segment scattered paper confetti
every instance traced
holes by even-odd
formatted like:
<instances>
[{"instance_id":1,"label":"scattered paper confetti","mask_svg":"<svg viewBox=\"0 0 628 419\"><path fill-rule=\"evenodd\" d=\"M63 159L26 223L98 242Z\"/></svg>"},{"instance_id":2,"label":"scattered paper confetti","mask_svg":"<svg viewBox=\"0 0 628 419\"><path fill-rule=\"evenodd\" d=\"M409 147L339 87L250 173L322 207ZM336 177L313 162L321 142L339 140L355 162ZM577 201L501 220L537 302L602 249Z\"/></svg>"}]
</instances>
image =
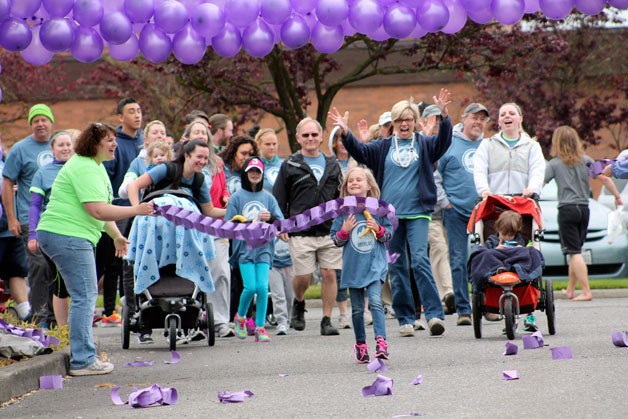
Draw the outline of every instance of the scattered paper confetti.
<instances>
[{"instance_id":1,"label":"scattered paper confetti","mask_svg":"<svg viewBox=\"0 0 628 419\"><path fill-rule=\"evenodd\" d=\"M622 332L616 331L611 334L613 344L618 347L628 347L628 332Z\"/></svg>"},{"instance_id":2,"label":"scattered paper confetti","mask_svg":"<svg viewBox=\"0 0 628 419\"><path fill-rule=\"evenodd\" d=\"M236 403L243 402L245 398L251 397L255 394L250 391L246 390L247 391L240 391L234 392L222 391L217 393L218 398L221 403Z\"/></svg>"},{"instance_id":3,"label":"scattered paper confetti","mask_svg":"<svg viewBox=\"0 0 628 419\"><path fill-rule=\"evenodd\" d=\"M418 375L412 382L413 385L418 385L422 383L424 378L423 375Z\"/></svg>"},{"instance_id":4,"label":"scattered paper confetti","mask_svg":"<svg viewBox=\"0 0 628 419\"><path fill-rule=\"evenodd\" d=\"M522 338L524 349L531 349L542 348L544 345L544 340L542 334L538 331L530 335L523 336Z\"/></svg>"},{"instance_id":5,"label":"scattered paper confetti","mask_svg":"<svg viewBox=\"0 0 628 419\"><path fill-rule=\"evenodd\" d=\"M129 396L129 398L126 402L122 400L119 394L120 387L116 386L112 388L111 395L112 402L116 405L121 405L128 404L134 408L143 408L148 407L154 404L165 405L174 405L178 400L178 394L175 388L161 388L159 385L155 384L150 387L144 388L139 390L135 389Z\"/></svg>"},{"instance_id":6,"label":"scattered paper confetti","mask_svg":"<svg viewBox=\"0 0 628 419\"><path fill-rule=\"evenodd\" d=\"M556 347L550 348L550 350L552 354L552 359L554 360L567 359L572 359L573 355L571 347L565 346L563 347Z\"/></svg>"},{"instance_id":7,"label":"scattered paper confetti","mask_svg":"<svg viewBox=\"0 0 628 419\"><path fill-rule=\"evenodd\" d=\"M172 359L168 361L169 360L164 360L164 363L169 364L175 364L179 362L181 358L177 351L171 351L172 357Z\"/></svg>"},{"instance_id":8,"label":"scattered paper confetti","mask_svg":"<svg viewBox=\"0 0 628 419\"><path fill-rule=\"evenodd\" d=\"M135 361L133 362L125 363L124 368L135 367L142 367L153 366L155 362L151 361Z\"/></svg>"},{"instance_id":9,"label":"scattered paper confetti","mask_svg":"<svg viewBox=\"0 0 628 419\"><path fill-rule=\"evenodd\" d=\"M41 376L39 380L40 384L40 389L63 389L63 377L60 375L48 375L46 376Z\"/></svg>"},{"instance_id":10,"label":"scattered paper confetti","mask_svg":"<svg viewBox=\"0 0 628 419\"><path fill-rule=\"evenodd\" d=\"M376 358L375 359L368 363L367 367L368 369L371 373L378 372L384 372L388 370L388 368L385 364L383 360Z\"/></svg>"},{"instance_id":11,"label":"scattered paper confetti","mask_svg":"<svg viewBox=\"0 0 628 419\"><path fill-rule=\"evenodd\" d=\"M392 395L393 380L390 378L382 375L378 375L372 385L363 387L362 390L362 394L364 397L373 396L381 396Z\"/></svg>"},{"instance_id":12,"label":"scattered paper confetti","mask_svg":"<svg viewBox=\"0 0 628 419\"><path fill-rule=\"evenodd\" d=\"M502 354L506 356L511 355L516 355L518 352L518 345L508 341L505 345L505 350Z\"/></svg>"},{"instance_id":13,"label":"scattered paper confetti","mask_svg":"<svg viewBox=\"0 0 628 419\"><path fill-rule=\"evenodd\" d=\"M508 381L513 380L518 380L519 378L517 370L507 370L503 371L503 379Z\"/></svg>"}]
</instances>

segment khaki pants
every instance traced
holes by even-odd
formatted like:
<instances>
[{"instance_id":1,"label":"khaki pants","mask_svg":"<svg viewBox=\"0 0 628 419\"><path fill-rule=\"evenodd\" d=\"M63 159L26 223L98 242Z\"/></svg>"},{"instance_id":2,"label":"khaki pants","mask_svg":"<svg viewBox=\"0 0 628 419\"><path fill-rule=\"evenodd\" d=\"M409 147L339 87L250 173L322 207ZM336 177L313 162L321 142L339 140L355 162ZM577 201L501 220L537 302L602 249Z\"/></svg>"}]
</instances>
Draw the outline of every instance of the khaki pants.
<instances>
[{"instance_id":1,"label":"khaki pants","mask_svg":"<svg viewBox=\"0 0 628 419\"><path fill-rule=\"evenodd\" d=\"M448 293L452 293L453 291L447 237L443 223L441 219L436 219L430 222L428 231L429 253L430 262L432 267L433 276L441 299Z\"/></svg>"}]
</instances>

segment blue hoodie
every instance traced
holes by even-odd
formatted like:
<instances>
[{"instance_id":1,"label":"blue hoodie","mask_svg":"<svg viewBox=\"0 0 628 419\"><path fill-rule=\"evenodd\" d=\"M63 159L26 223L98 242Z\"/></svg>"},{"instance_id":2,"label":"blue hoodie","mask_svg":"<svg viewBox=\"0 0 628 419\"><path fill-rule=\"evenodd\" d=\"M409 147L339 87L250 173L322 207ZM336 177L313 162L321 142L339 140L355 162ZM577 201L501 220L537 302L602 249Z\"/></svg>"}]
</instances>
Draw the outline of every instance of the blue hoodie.
<instances>
[{"instance_id":1,"label":"blue hoodie","mask_svg":"<svg viewBox=\"0 0 628 419\"><path fill-rule=\"evenodd\" d=\"M462 124L454 126L451 145L439 161L438 170L442 176L442 185L452 207L460 214L469 217L478 198L473 175L473 158L482 140L472 141L462 133Z\"/></svg>"},{"instance_id":2,"label":"blue hoodie","mask_svg":"<svg viewBox=\"0 0 628 419\"><path fill-rule=\"evenodd\" d=\"M130 205L129 200L124 200L118 197L118 191L130 166L131 162L137 157L143 145L143 136L142 131L138 129L135 137L132 137L122 132L122 127L118 126L116 137L117 146L114 159L103 163L111 182L114 194L114 204L126 206Z\"/></svg>"}]
</instances>

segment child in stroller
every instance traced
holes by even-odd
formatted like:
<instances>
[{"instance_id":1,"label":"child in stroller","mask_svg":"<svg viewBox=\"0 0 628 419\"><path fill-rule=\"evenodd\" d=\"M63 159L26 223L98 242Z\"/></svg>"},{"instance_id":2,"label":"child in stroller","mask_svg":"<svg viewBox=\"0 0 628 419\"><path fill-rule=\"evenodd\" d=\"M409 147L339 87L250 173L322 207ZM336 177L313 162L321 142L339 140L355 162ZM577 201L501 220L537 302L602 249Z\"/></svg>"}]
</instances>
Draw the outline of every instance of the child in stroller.
<instances>
[{"instance_id":1,"label":"child in stroller","mask_svg":"<svg viewBox=\"0 0 628 419\"><path fill-rule=\"evenodd\" d=\"M537 331L534 314L535 309L546 310L550 334L554 334L554 306L551 280L542 280L541 275L545 260L540 252L541 220L539 207L534 200L516 196L497 196L491 195L477 205L472 214L468 228L472 236L472 242L477 245L484 244L473 248L468 263L469 276L473 289L473 304L474 330L476 338L481 338L481 318L484 313L497 313L502 315L506 322L506 334L509 339L514 339L519 314L528 314L525 324L527 331Z\"/></svg>"}]
</instances>

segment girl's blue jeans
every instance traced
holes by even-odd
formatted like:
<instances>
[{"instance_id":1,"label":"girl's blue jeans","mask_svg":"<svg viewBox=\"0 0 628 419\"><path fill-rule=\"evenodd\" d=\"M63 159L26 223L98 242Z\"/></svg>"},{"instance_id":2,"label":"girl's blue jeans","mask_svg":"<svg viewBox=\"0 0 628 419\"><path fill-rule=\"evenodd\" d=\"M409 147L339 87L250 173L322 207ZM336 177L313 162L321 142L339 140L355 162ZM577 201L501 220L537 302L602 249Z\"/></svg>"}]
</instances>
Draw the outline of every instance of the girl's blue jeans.
<instances>
[{"instance_id":1,"label":"girl's blue jeans","mask_svg":"<svg viewBox=\"0 0 628 419\"><path fill-rule=\"evenodd\" d=\"M373 320L373 324L375 337L381 336L386 339L385 316L381 299L381 291L382 283L379 279L370 284L365 288L349 288L349 296L351 301L352 313L352 320L356 341L366 342L366 336L364 318L364 313L365 295L367 296Z\"/></svg>"}]
</instances>

